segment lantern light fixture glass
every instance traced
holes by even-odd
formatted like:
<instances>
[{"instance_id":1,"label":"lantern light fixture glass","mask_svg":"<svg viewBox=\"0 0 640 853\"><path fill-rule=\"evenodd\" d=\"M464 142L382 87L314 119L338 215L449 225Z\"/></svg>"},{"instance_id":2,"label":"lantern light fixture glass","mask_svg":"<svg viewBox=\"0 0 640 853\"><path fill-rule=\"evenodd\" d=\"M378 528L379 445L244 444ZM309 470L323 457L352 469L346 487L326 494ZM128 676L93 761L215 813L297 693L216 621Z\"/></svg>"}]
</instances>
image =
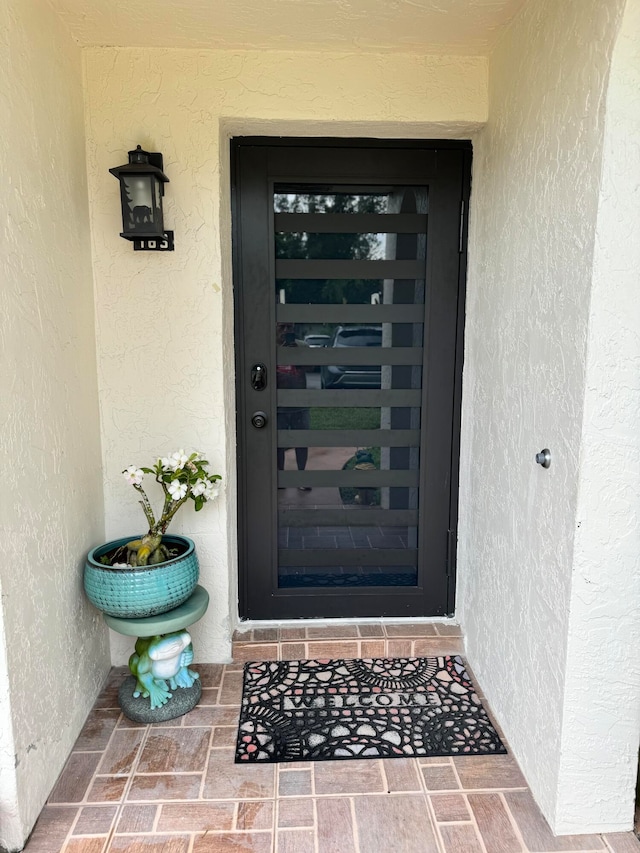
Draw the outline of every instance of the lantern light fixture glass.
<instances>
[{"instance_id":1,"label":"lantern light fixture glass","mask_svg":"<svg viewBox=\"0 0 640 853\"><path fill-rule=\"evenodd\" d=\"M164 193L164 184L170 182L163 170L163 157L161 153L155 153L144 151L139 144L136 149L128 152L129 163L108 170L119 180L120 185L123 229L120 236L134 243L134 250L172 251L174 247L173 231L165 231L163 220L162 200Z\"/></svg>"}]
</instances>

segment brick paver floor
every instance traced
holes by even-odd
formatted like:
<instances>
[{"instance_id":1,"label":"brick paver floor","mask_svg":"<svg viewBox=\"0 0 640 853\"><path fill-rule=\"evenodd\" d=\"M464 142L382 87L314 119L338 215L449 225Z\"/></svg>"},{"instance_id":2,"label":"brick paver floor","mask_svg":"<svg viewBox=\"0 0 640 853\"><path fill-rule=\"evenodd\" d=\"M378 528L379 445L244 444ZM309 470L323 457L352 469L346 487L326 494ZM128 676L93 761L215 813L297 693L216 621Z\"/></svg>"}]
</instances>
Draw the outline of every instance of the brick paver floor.
<instances>
[{"instance_id":1,"label":"brick paver floor","mask_svg":"<svg viewBox=\"0 0 640 853\"><path fill-rule=\"evenodd\" d=\"M133 853L402 853L544 853L548 851L640 851L640 845L631 833L554 838L534 801L512 756L369 760L239 766L234 763L234 746L241 691L242 660L283 657L329 657L459 653L461 644L456 627L444 624L318 628L260 629L240 636L235 644L236 664L198 666L204 690L199 706L180 719L161 724L139 725L124 718L117 705L117 690L126 670L114 669L80 735L26 848L29 853L105 853L112 850Z\"/></svg>"}]
</instances>

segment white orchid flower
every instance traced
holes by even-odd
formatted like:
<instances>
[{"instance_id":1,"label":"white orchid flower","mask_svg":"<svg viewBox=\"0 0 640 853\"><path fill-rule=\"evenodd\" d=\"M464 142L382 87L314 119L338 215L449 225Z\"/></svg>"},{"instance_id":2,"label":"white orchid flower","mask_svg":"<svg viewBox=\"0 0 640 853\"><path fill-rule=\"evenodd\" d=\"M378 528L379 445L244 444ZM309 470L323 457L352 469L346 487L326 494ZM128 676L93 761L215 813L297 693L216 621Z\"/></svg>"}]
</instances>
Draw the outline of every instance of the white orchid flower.
<instances>
[{"instance_id":1,"label":"white orchid flower","mask_svg":"<svg viewBox=\"0 0 640 853\"><path fill-rule=\"evenodd\" d=\"M167 488L169 493L174 501L178 501L185 497L187 490L187 484L183 483L176 479L170 482Z\"/></svg>"},{"instance_id":2,"label":"white orchid flower","mask_svg":"<svg viewBox=\"0 0 640 853\"><path fill-rule=\"evenodd\" d=\"M197 497L204 494L206 490L207 486L207 481L201 478L199 478L195 483L192 488L192 496Z\"/></svg>"},{"instance_id":3,"label":"white orchid flower","mask_svg":"<svg viewBox=\"0 0 640 853\"><path fill-rule=\"evenodd\" d=\"M159 461L161 466L164 471L171 471L175 470L174 464L173 460L169 457L163 457L159 459Z\"/></svg>"},{"instance_id":4,"label":"white orchid flower","mask_svg":"<svg viewBox=\"0 0 640 853\"><path fill-rule=\"evenodd\" d=\"M143 471L134 465L128 467L124 472L123 470L123 475L128 483L135 486L139 485L143 482L144 475Z\"/></svg>"}]
</instances>

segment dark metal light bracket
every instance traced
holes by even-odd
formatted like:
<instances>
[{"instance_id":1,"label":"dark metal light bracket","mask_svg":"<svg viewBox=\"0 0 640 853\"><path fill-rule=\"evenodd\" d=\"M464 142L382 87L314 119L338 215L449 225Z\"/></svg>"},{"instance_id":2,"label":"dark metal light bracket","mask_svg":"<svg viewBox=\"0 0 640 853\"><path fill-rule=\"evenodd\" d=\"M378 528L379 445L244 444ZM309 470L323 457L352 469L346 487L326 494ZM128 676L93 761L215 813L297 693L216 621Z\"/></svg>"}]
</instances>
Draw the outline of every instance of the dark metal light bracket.
<instances>
[{"instance_id":1,"label":"dark metal light bracket","mask_svg":"<svg viewBox=\"0 0 640 853\"><path fill-rule=\"evenodd\" d=\"M174 233L172 230L164 232L164 239L151 238L145 239L133 240L134 248L135 251L174 251Z\"/></svg>"}]
</instances>

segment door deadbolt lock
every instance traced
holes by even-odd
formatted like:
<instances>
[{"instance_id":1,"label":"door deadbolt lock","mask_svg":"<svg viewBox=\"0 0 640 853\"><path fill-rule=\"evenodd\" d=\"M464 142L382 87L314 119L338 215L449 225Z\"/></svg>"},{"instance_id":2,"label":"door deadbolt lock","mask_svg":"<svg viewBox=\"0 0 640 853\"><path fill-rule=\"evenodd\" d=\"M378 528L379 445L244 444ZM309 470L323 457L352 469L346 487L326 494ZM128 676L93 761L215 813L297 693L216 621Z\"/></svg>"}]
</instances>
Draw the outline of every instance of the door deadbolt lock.
<instances>
[{"instance_id":1,"label":"door deadbolt lock","mask_svg":"<svg viewBox=\"0 0 640 853\"><path fill-rule=\"evenodd\" d=\"M255 429L262 429L267 425L268 419L266 413L259 411L253 414L251 418L251 422Z\"/></svg>"}]
</instances>

